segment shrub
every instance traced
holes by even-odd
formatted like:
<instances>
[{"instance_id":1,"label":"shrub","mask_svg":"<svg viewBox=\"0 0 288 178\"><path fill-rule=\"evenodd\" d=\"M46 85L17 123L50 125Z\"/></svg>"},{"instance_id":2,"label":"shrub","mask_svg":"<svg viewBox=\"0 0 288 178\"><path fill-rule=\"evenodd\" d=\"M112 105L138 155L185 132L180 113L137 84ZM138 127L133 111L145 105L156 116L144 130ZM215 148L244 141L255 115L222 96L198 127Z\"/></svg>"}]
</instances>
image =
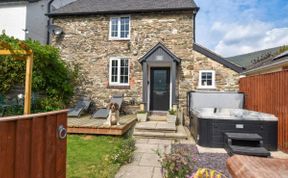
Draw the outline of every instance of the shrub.
<instances>
[{"instance_id":1,"label":"shrub","mask_svg":"<svg viewBox=\"0 0 288 178\"><path fill-rule=\"evenodd\" d=\"M116 151L116 152L111 155L111 159L114 164L117 164L122 165L128 163L130 163L133 157L133 154L135 150L135 140L131 137L130 137L126 139L125 140L124 144L121 145Z\"/></svg>"},{"instance_id":2,"label":"shrub","mask_svg":"<svg viewBox=\"0 0 288 178\"><path fill-rule=\"evenodd\" d=\"M195 160L191 159L189 155L186 154L188 153L184 151L186 150L178 150L168 154L166 153L162 154L158 151L156 152L160 158L160 160L159 160L161 164L163 177L168 178L184 178L193 170L194 166Z\"/></svg>"},{"instance_id":3,"label":"shrub","mask_svg":"<svg viewBox=\"0 0 288 178\"><path fill-rule=\"evenodd\" d=\"M71 70L64 64L60 57L59 50L49 45L43 45L36 41L28 40L22 42L32 50L33 50L34 58L32 78L32 88L33 92L41 93L42 96L40 104L40 109L45 111L49 110L60 109L64 107L69 101L69 100L73 94L74 82L77 75L77 69ZM12 60L13 56L0 56L0 94L7 94L11 89L17 85L24 85L25 75L25 62L21 61ZM9 37L4 34L0 35L0 41L3 41L7 43L14 49L21 49L19 45L19 40Z\"/></svg>"},{"instance_id":4,"label":"shrub","mask_svg":"<svg viewBox=\"0 0 288 178\"><path fill-rule=\"evenodd\" d=\"M169 112L170 115L176 115L176 111L172 109L170 109Z\"/></svg>"},{"instance_id":5,"label":"shrub","mask_svg":"<svg viewBox=\"0 0 288 178\"><path fill-rule=\"evenodd\" d=\"M93 175L97 175L97 177L102 178L112 178L113 176L122 165L129 163L132 161L134 150L135 152L135 140L131 137L124 139L124 143L122 143L116 151L111 153L111 154L104 157L101 162L103 164L100 164L96 167L89 168Z\"/></svg>"}]
</instances>

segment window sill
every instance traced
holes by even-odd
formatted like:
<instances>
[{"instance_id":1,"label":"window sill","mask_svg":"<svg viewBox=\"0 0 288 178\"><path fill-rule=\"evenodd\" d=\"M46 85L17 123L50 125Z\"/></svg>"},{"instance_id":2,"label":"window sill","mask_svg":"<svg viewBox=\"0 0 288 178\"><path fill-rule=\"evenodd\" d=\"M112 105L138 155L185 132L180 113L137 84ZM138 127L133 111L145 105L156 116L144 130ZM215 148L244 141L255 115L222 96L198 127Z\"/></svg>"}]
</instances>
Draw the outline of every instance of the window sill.
<instances>
[{"instance_id":1,"label":"window sill","mask_svg":"<svg viewBox=\"0 0 288 178\"><path fill-rule=\"evenodd\" d=\"M128 85L110 85L106 88L111 89L130 89L130 86Z\"/></svg>"},{"instance_id":2,"label":"window sill","mask_svg":"<svg viewBox=\"0 0 288 178\"><path fill-rule=\"evenodd\" d=\"M109 38L109 41L130 41L130 38Z\"/></svg>"},{"instance_id":3,"label":"window sill","mask_svg":"<svg viewBox=\"0 0 288 178\"><path fill-rule=\"evenodd\" d=\"M214 86L211 86L207 87L203 86L198 86L197 89L202 90L213 90L218 89Z\"/></svg>"}]
</instances>

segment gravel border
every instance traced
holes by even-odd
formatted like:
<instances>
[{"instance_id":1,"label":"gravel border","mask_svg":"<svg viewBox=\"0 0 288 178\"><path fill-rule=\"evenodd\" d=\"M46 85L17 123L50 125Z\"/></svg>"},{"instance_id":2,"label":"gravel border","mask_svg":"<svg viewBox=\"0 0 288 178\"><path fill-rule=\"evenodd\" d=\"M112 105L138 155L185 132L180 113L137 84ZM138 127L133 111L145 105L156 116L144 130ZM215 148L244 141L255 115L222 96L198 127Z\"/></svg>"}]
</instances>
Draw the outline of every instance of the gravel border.
<instances>
[{"instance_id":1,"label":"gravel border","mask_svg":"<svg viewBox=\"0 0 288 178\"><path fill-rule=\"evenodd\" d=\"M190 159L195 161L194 165L195 164L193 172L195 172L199 169L197 168L207 168L215 170L225 175L226 177L231 178L233 177L229 174L229 173L226 166L226 161L229 157L229 155L225 153L199 153L198 149L197 149L196 145L182 144L172 144L171 151L173 152L171 153L179 151L183 152L188 156L192 158ZM192 163L191 163L189 164L194 164Z\"/></svg>"}]
</instances>

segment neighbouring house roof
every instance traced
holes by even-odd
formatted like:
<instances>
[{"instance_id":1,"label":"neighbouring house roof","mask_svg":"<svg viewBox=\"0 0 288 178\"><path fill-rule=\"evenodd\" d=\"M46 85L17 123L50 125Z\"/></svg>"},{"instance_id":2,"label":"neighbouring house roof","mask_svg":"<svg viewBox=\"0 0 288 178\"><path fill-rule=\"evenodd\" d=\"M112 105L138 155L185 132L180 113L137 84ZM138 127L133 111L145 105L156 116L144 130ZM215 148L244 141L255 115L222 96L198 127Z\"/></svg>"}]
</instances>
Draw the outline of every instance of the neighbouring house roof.
<instances>
[{"instance_id":1,"label":"neighbouring house roof","mask_svg":"<svg viewBox=\"0 0 288 178\"><path fill-rule=\"evenodd\" d=\"M279 66L284 66L282 65L288 64L288 50L280 54L275 57L271 57L265 60L263 60L250 66L243 73L243 74L247 74L252 73L263 70L267 70L267 69Z\"/></svg>"},{"instance_id":2,"label":"neighbouring house roof","mask_svg":"<svg viewBox=\"0 0 288 178\"><path fill-rule=\"evenodd\" d=\"M225 59L221 56L210 50L198 44L194 43L193 48L196 51L204 55L205 56L206 56L215 61L237 72L238 73L239 73L243 72L244 68L233 63Z\"/></svg>"},{"instance_id":3,"label":"neighbouring house roof","mask_svg":"<svg viewBox=\"0 0 288 178\"><path fill-rule=\"evenodd\" d=\"M148 12L165 11L182 10L180 11L187 10L195 10L196 13L199 9L194 1L195 0L78 0L71 3L54 11L46 15L51 16L76 15L81 15L104 14L110 14L131 13Z\"/></svg>"},{"instance_id":4,"label":"neighbouring house roof","mask_svg":"<svg viewBox=\"0 0 288 178\"><path fill-rule=\"evenodd\" d=\"M281 47L276 47L263 50L258 51L245 54L235 56L231 57L225 58L226 60L242 67L247 68L252 65L256 63L261 60L268 58L274 55L282 47L280 46Z\"/></svg>"},{"instance_id":5,"label":"neighbouring house roof","mask_svg":"<svg viewBox=\"0 0 288 178\"><path fill-rule=\"evenodd\" d=\"M25 1L32 2L36 2L41 0L1 0L0 3L7 3L20 2L27 2Z\"/></svg>"},{"instance_id":6,"label":"neighbouring house roof","mask_svg":"<svg viewBox=\"0 0 288 178\"><path fill-rule=\"evenodd\" d=\"M146 60L150 61L149 60L157 61L157 56L163 56L163 58L162 60L168 60L172 61L172 60L178 63L181 61L180 58L179 58L170 51L165 45L160 42L156 45L150 50L142 57L139 60L140 63L145 62ZM164 61L160 61L162 62Z\"/></svg>"}]
</instances>

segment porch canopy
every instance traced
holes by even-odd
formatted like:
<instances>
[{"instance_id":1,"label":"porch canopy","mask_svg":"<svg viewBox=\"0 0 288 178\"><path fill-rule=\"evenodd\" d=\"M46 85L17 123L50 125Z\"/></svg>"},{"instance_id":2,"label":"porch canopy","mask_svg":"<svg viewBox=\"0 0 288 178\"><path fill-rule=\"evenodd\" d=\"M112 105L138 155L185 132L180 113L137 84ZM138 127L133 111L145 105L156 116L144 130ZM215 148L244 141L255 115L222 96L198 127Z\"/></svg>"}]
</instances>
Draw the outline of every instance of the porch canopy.
<instances>
[{"instance_id":1,"label":"porch canopy","mask_svg":"<svg viewBox=\"0 0 288 178\"><path fill-rule=\"evenodd\" d=\"M147 110L147 105L149 101L149 99L148 92L150 88L149 83L149 79L148 77L150 76L148 68L150 66L155 66L159 67L164 66L168 66L170 67L171 79L171 98L170 102L171 101L173 105L177 103L176 98L176 84L177 66L181 61L181 59L179 58L170 51L163 43L160 42L150 50L141 58L139 60L142 66L143 76L143 86L142 84L143 89L142 96L142 100L145 105L145 110Z\"/></svg>"}]
</instances>

